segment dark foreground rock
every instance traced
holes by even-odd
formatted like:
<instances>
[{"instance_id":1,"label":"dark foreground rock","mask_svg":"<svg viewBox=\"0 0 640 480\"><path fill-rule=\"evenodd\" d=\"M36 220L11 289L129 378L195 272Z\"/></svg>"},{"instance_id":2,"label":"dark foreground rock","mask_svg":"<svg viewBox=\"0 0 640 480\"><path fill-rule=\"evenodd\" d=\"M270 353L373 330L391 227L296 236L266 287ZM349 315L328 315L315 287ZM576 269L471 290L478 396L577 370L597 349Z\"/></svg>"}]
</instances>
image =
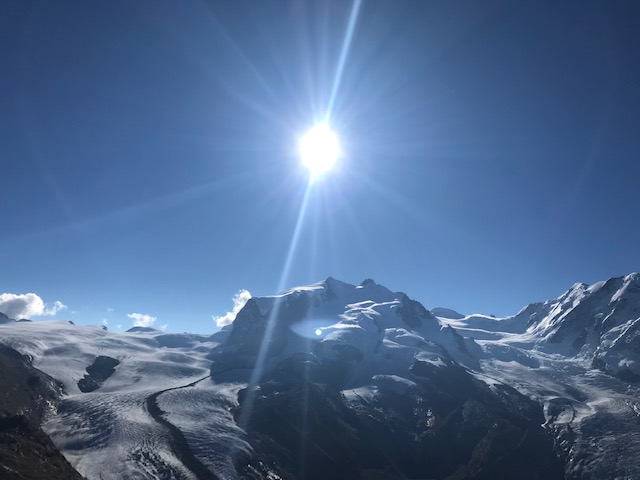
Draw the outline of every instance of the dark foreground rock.
<instances>
[{"instance_id":1,"label":"dark foreground rock","mask_svg":"<svg viewBox=\"0 0 640 480\"><path fill-rule=\"evenodd\" d=\"M39 426L48 411L58 400L61 390L59 384L50 377L31 366L29 360L13 349L0 345L0 421L0 478L8 480L29 479L37 480L76 479L82 478L71 466L55 447L49 438Z\"/></svg>"},{"instance_id":2,"label":"dark foreground rock","mask_svg":"<svg viewBox=\"0 0 640 480\"><path fill-rule=\"evenodd\" d=\"M454 364L445 368L436 368L419 361L412 367L411 378L415 385L403 392L373 388L343 392L322 382L324 368L311 356L287 360L253 389L241 391L236 419L244 425L256 454L240 468L246 478L270 478L343 479L486 479L507 478L530 479L564 479L563 465L554 452L552 440L540 425L545 421L540 406L505 385L492 388L470 376L466 370ZM304 367L292 367L291 362L306 363Z\"/></svg>"}]
</instances>

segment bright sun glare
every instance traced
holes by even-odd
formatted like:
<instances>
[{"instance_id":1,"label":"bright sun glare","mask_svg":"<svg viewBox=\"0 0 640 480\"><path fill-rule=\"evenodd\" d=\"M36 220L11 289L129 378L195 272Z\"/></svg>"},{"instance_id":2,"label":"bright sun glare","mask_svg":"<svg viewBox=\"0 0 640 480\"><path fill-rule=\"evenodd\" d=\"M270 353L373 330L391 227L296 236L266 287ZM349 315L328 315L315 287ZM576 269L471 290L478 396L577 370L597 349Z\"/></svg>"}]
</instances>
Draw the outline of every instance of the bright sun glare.
<instances>
[{"instance_id":1,"label":"bright sun glare","mask_svg":"<svg viewBox=\"0 0 640 480\"><path fill-rule=\"evenodd\" d=\"M315 178L331 169L341 154L341 150L338 138L335 132L326 124L322 123L314 126L300 139L299 146L299 151L302 163L309 169L311 178Z\"/></svg>"}]
</instances>

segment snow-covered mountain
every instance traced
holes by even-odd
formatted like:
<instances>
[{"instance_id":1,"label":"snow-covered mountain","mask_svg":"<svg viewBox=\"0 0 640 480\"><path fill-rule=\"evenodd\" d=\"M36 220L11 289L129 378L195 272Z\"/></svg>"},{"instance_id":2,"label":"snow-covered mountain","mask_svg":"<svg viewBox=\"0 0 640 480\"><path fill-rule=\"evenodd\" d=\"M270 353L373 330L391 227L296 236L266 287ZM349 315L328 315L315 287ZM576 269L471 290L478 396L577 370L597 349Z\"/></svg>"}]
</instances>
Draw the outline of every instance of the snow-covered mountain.
<instances>
[{"instance_id":1,"label":"snow-covered mountain","mask_svg":"<svg viewBox=\"0 0 640 480\"><path fill-rule=\"evenodd\" d=\"M576 356L589 360L595 367L618 376L623 379L636 381L640 380L640 274L634 273L621 277L617 277L590 285L578 283L556 299L528 305L513 317L499 318L473 315L455 319L443 318L444 322L458 329L462 334L474 338L500 338L501 343L552 353L559 353L568 357Z\"/></svg>"},{"instance_id":2,"label":"snow-covered mountain","mask_svg":"<svg viewBox=\"0 0 640 480\"><path fill-rule=\"evenodd\" d=\"M439 364L455 362L471 368L477 366L481 350L473 340L463 338L451 327L440 321L427 309L401 292L393 292L371 280L367 280L356 286L330 279L308 286L296 288L274 297L251 298L236 317L227 342L212 352L212 358L219 363L252 368L261 352L260 369L267 371L295 353L310 353L323 362L335 364L343 377L342 386L358 385L369 380L374 375L392 375L404 372L417 360Z\"/></svg>"},{"instance_id":3,"label":"snow-covered mountain","mask_svg":"<svg viewBox=\"0 0 640 480\"><path fill-rule=\"evenodd\" d=\"M0 363L0 375L7 379L18 370L21 395L7 394L0 401L0 427L10 418L25 417L29 405L50 405L29 419L33 433L41 426L71 465L86 478L253 478L393 478L565 478L569 479L640 478L640 460L629 452L640 450L640 401L637 328L640 317L640 279L637 273L591 285L578 284L554 300L529 305L512 317L498 318L477 314L465 316L447 308L428 309L403 293L394 292L368 279L354 286L331 278L273 296L250 299L231 324L215 335L169 334L151 329L136 329L123 333L59 322L17 322L0 314L0 342L14 363ZM2 448L4 433L0 433L0 477L17 463ZM32 370L54 386L41 391L34 387ZM65 478L51 474L53 466L41 460L44 478ZM13 431L13 440L26 441Z\"/></svg>"},{"instance_id":4,"label":"snow-covered mountain","mask_svg":"<svg viewBox=\"0 0 640 480\"><path fill-rule=\"evenodd\" d=\"M553 452L551 439L540 425L544 422L543 408L505 384L481 375L480 361L485 353L475 341L465 338L416 301L401 292L393 292L369 279L354 286L331 278L317 284L296 288L274 297L252 298L237 315L226 341L212 350L212 377L218 381L249 381L248 387L239 392L239 407L234 418L247 433L254 455L242 474L251 478L264 478L273 475L285 478L421 478L427 475L438 478L562 478L562 467Z\"/></svg>"}]
</instances>

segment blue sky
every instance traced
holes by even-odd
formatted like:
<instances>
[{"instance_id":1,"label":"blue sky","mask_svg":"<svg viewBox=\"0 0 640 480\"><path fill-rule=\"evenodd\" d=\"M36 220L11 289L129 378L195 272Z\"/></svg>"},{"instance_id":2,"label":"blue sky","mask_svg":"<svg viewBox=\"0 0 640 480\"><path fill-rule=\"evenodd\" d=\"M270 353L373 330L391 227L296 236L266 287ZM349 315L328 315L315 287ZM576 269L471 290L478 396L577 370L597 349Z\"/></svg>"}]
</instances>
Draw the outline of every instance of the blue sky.
<instances>
[{"instance_id":1,"label":"blue sky","mask_svg":"<svg viewBox=\"0 0 640 480\"><path fill-rule=\"evenodd\" d=\"M0 293L39 295L51 314L57 300L68 307L49 317L129 329L132 312L151 316L171 331L211 332L216 329L212 316L225 314L241 288L261 296L331 276L355 284L369 277L393 290L403 291L429 307L446 306L465 313L514 314L527 303L555 297L578 281L589 283L640 270L640 141L640 57L640 8L636 2L362 2L339 81L338 64L352 7L351 2L171 2L167 1L37 2L6 1L0 7L0 206ZM297 138L326 112L335 87L331 121L345 152L336 169L312 185L288 271L283 272L308 183L296 153Z\"/></svg>"}]
</instances>

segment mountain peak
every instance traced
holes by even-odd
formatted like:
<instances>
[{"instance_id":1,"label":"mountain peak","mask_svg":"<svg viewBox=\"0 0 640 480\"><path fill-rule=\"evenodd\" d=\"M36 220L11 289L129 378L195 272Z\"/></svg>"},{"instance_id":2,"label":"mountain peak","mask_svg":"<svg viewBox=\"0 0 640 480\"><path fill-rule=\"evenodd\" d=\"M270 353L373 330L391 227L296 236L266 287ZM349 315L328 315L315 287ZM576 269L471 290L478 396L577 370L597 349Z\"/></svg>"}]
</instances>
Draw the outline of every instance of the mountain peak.
<instances>
[{"instance_id":1,"label":"mountain peak","mask_svg":"<svg viewBox=\"0 0 640 480\"><path fill-rule=\"evenodd\" d=\"M7 315L2 312L0 312L0 323L7 323L13 321Z\"/></svg>"},{"instance_id":2,"label":"mountain peak","mask_svg":"<svg viewBox=\"0 0 640 480\"><path fill-rule=\"evenodd\" d=\"M161 331L150 327L134 326L126 331L126 333L161 333Z\"/></svg>"},{"instance_id":3,"label":"mountain peak","mask_svg":"<svg viewBox=\"0 0 640 480\"><path fill-rule=\"evenodd\" d=\"M366 279L360 285L353 285L329 277L324 281L291 289L278 296L268 297L253 297L237 315L228 339L213 355L221 361L238 361L238 352L242 353L241 363L249 365L258 360L259 351L264 351L260 360L265 372L271 370L280 362L293 355L310 354L324 365L339 365L347 385L360 385L371 381L372 369L400 376L419 358L425 355L443 360L452 359L462 364L478 363L472 352L479 347L472 341L465 341L452 329L445 326L424 306L401 292L394 292L370 279Z\"/></svg>"},{"instance_id":4,"label":"mountain peak","mask_svg":"<svg viewBox=\"0 0 640 480\"><path fill-rule=\"evenodd\" d=\"M465 318L465 315L461 314L454 310L448 308L440 307L436 307L431 309L431 313L437 317L441 317L443 318L456 320Z\"/></svg>"}]
</instances>

